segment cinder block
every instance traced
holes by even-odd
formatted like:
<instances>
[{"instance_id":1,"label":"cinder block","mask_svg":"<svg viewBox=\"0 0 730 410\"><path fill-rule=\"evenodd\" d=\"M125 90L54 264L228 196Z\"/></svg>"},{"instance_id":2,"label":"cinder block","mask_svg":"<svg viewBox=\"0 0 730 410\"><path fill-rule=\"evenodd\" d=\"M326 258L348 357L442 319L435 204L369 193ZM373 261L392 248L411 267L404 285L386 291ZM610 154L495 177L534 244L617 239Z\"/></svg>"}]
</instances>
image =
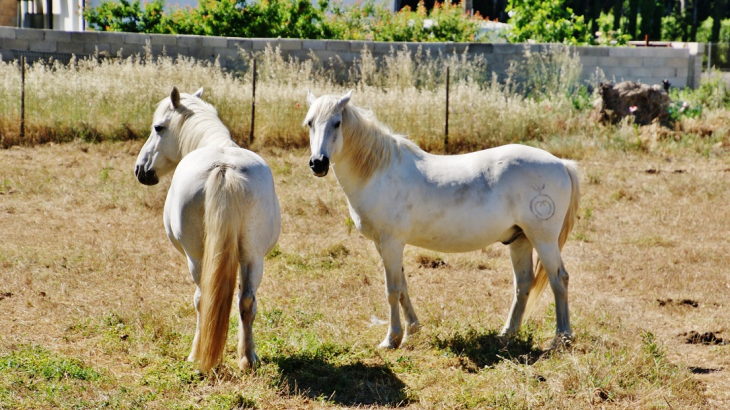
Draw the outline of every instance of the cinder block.
<instances>
[{"instance_id":1,"label":"cinder block","mask_svg":"<svg viewBox=\"0 0 730 410\"><path fill-rule=\"evenodd\" d=\"M470 43L468 46L468 51L472 54L493 54L493 44L487 43Z\"/></svg>"},{"instance_id":2,"label":"cinder block","mask_svg":"<svg viewBox=\"0 0 730 410\"><path fill-rule=\"evenodd\" d=\"M278 39L255 38L252 39L252 49L255 51L266 50L267 46L274 49L278 46Z\"/></svg>"},{"instance_id":3,"label":"cinder block","mask_svg":"<svg viewBox=\"0 0 730 410\"><path fill-rule=\"evenodd\" d=\"M65 42L71 42L71 33L69 32L54 30L44 30L44 40L48 41Z\"/></svg>"},{"instance_id":4,"label":"cinder block","mask_svg":"<svg viewBox=\"0 0 730 410\"><path fill-rule=\"evenodd\" d=\"M177 45L177 36L173 35L165 34L150 34L150 41L152 45L156 45L175 46Z\"/></svg>"},{"instance_id":5,"label":"cinder block","mask_svg":"<svg viewBox=\"0 0 730 410\"><path fill-rule=\"evenodd\" d=\"M177 45L183 47L188 47L193 48L198 47L202 47L202 36L186 35L177 35L176 42Z\"/></svg>"},{"instance_id":6,"label":"cinder block","mask_svg":"<svg viewBox=\"0 0 730 410\"><path fill-rule=\"evenodd\" d=\"M343 62L347 64L352 64L355 60L360 58L360 53L350 52L335 52L337 58L338 58Z\"/></svg>"},{"instance_id":7,"label":"cinder block","mask_svg":"<svg viewBox=\"0 0 730 410\"><path fill-rule=\"evenodd\" d=\"M165 45L163 48L163 53L167 56L172 57L170 58L176 59L180 56L188 56L191 50L187 47L182 47L174 45L169 46Z\"/></svg>"},{"instance_id":8,"label":"cinder block","mask_svg":"<svg viewBox=\"0 0 730 410\"><path fill-rule=\"evenodd\" d=\"M92 43L98 43L98 32L71 32L71 42Z\"/></svg>"},{"instance_id":9,"label":"cinder block","mask_svg":"<svg viewBox=\"0 0 730 410\"><path fill-rule=\"evenodd\" d=\"M227 47L228 41L226 37L204 36L202 38L202 47L212 48Z\"/></svg>"},{"instance_id":10,"label":"cinder block","mask_svg":"<svg viewBox=\"0 0 730 410\"><path fill-rule=\"evenodd\" d=\"M621 61L617 58L613 57L598 57L598 66L603 67L616 67L620 66Z\"/></svg>"},{"instance_id":11,"label":"cinder block","mask_svg":"<svg viewBox=\"0 0 730 410\"><path fill-rule=\"evenodd\" d=\"M630 70L630 74L632 77L641 78L647 78L655 76L654 72L659 68L657 67L635 67Z\"/></svg>"},{"instance_id":12,"label":"cinder block","mask_svg":"<svg viewBox=\"0 0 730 410\"><path fill-rule=\"evenodd\" d=\"M611 67L606 70L604 70L604 74L608 77L624 78L634 75L634 71L637 68L622 67ZM595 74L595 67L590 72Z\"/></svg>"},{"instance_id":13,"label":"cinder block","mask_svg":"<svg viewBox=\"0 0 730 410\"><path fill-rule=\"evenodd\" d=\"M433 43L421 43L421 49L424 54L428 53L432 58L441 55L446 55L446 43L440 42L435 42Z\"/></svg>"},{"instance_id":14,"label":"cinder block","mask_svg":"<svg viewBox=\"0 0 730 410\"><path fill-rule=\"evenodd\" d=\"M671 83L671 87L684 88L686 88L688 84L687 78L685 77L674 77L670 79L667 80Z\"/></svg>"},{"instance_id":15,"label":"cinder block","mask_svg":"<svg viewBox=\"0 0 730 410\"><path fill-rule=\"evenodd\" d=\"M501 44L493 44L493 52L496 54L521 54L523 50L523 46L520 44L506 44L499 43Z\"/></svg>"},{"instance_id":16,"label":"cinder block","mask_svg":"<svg viewBox=\"0 0 730 410\"><path fill-rule=\"evenodd\" d=\"M35 41L39 41L43 40L44 34L44 30L32 29L19 29L16 33L16 39L25 40Z\"/></svg>"},{"instance_id":17,"label":"cinder block","mask_svg":"<svg viewBox=\"0 0 730 410\"><path fill-rule=\"evenodd\" d=\"M454 43L450 42L445 44L445 53L448 54L462 54L466 51L468 47L468 43Z\"/></svg>"},{"instance_id":18,"label":"cinder block","mask_svg":"<svg viewBox=\"0 0 730 410\"><path fill-rule=\"evenodd\" d=\"M302 50L302 40L300 39L291 39L287 38L285 39L280 39L279 42L279 46L282 51Z\"/></svg>"},{"instance_id":19,"label":"cinder block","mask_svg":"<svg viewBox=\"0 0 730 410\"><path fill-rule=\"evenodd\" d=\"M98 41L100 42L112 44L124 44L125 40L125 33L117 32L100 32L96 35L98 36Z\"/></svg>"},{"instance_id":20,"label":"cinder block","mask_svg":"<svg viewBox=\"0 0 730 410\"><path fill-rule=\"evenodd\" d=\"M662 58L654 57L643 57L643 66L646 67L660 67L665 65L666 63L666 59Z\"/></svg>"},{"instance_id":21,"label":"cinder block","mask_svg":"<svg viewBox=\"0 0 730 410\"><path fill-rule=\"evenodd\" d=\"M238 50L234 48L222 47L218 47L213 50L214 54L218 56L222 59L234 58L239 58Z\"/></svg>"},{"instance_id":22,"label":"cinder block","mask_svg":"<svg viewBox=\"0 0 730 410\"><path fill-rule=\"evenodd\" d=\"M239 48L243 50L248 51L252 50L252 41L249 39L229 37L227 43L227 47L235 49Z\"/></svg>"},{"instance_id":23,"label":"cinder block","mask_svg":"<svg viewBox=\"0 0 730 410\"><path fill-rule=\"evenodd\" d=\"M677 67L676 70L676 76L682 78L686 78L689 74L689 69L688 65L683 66L685 67Z\"/></svg>"},{"instance_id":24,"label":"cinder block","mask_svg":"<svg viewBox=\"0 0 730 410\"><path fill-rule=\"evenodd\" d=\"M627 56L625 57L619 57L613 58L618 60L619 64L619 66L626 67L642 67L643 65L643 58L639 56Z\"/></svg>"},{"instance_id":25,"label":"cinder block","mask_svg":"<svg viewBox=\"0 0 730 410\"><path fill-rule=\"evenodd\" d=\"M149 41L151 41L151 37L149 34L129 33L124 33L124 38L123 43L130 44L140 44L144 45Z\"/></svg>"},{"instance_id":26,"label":"cinder block","mask_svg":"<svg viewBox=\"0 0 730 410\"><path fill-rule=\"evenodd\" d=\"M594 57L609 56L609 51L612 47L590 46L578 46L574 48L578 54L581 58L586 57Z\"/></svg>"},{"instance_id":27,"label":"cinder block","mask_svg":"<svg viewBox=\"0 0 730 410\"><path fill-rule=\"evenodd\" d=\"M311 50L315 51L320 50L325 50L326 45L326 41L324 40L309 40L305 39L303 40L302 41L302 50Z\"/></svg>"},{"instance_id":28,"label":"cinder block","mask_svg":"<svg viewBox=\"0 0 730 410\"><path fill-rule=\"evenodd\" d=\"M350 48L349 41L335 40L327 40L326 43L325 50L330 51L345 52L349 52Z\"/></svg>"},{"instance_id":29,"label":"cinder block","mask_svg":"<svg viewBox=\"0 0 730 410\"><path fill-rule=\"evenodd\" d=\"M630 57L638 55L643 55L642 50L646 49L641 49L634 47L630 47L626 46L624 47L607 47L609 51L608 56L613 57Z\"/></svg>"},{"instance_id":30,"label":"cinder block","mask_svg":"<svg viewBox=\"0 0 730 410\"><path fill-rule=\"evenodd\" d=\"M371 41L350 41L350 50L348 51L355 52L361 52L365 49L373 50L373 42Z\"/></svg>"},{"instance_id":31,"label":"cinder block","mask_svg":"<svg viewBox=\"0 0 730 410\"><path fill-rule=\"evenodd\" d=\"M667 58L665 63L667 66L676 67L685 67L688 65L689 61L689 56L686 56L682 58L675 57L671 58Z\"/></svg>"},{"instance_id":32,"label":"cinder block","mask_svg":"<svg viewBox=\"0 0 730 410\"><path fill-rule=\"evenodd\" d=\"M669 58L676 57L681 57L686 56L690 53L685 49L677 49L669 47L657 47L655 48L650 48L650 56L655 57Z\"/></svg>"},{"instance_id":33,"label":"cinder block","mask_svg":"<svg viewBox=\"0 0 730 410\"><path fill-rule=\"evenodd\" d=\"M586 56L580 55L579 58L580 62L584 67L589 66L597 66L598 62L598 57L594 56Z\"/></svg>"},{"instance_id":34,"label":"cinder block","mask_svg":"<svg viewBox=\"0 0 730 410\"><path fill-rule=\"evenodd\" d=\"M31 41L29 45L29 50L39 52L50 52L52 53L57 51L57 43L54 41Z\"/></svg>"},{"instance_id":35,"label":"cinder block","mask_svg":"<svg viewBox=\"0 0 730 410\"><path fill-rule=\"evenodd\" d=\"M1 43L3 49L7 49L24 51L29 49L29 40L14 39L8 38L3 38Z\"/></svg>"},{"instance_id":36,"label":"cinder block","mask_svg":"<svg viewBox=\"0 0 730 410\"><path fill-rule=\"evenodd\" d=\"M92 55L96 53L105 53L111 55L111 48L109 43L99 43L95 44L89 43L84 43L84 53L87 54Z\"/></svg>"},{"instance_id":37,"label":"cinder block","mask_svg":"<svg viewBox=\"0 0 730 410\"><path fill-rule=\"evenodd\" d=\"M396 43L386 42L373 42L373 53L376 54L376 53L381 55L390 53L392 49L393 51L396 50Z\"/></svg>"},{"instance_id":38,"label":"cinder block","mask_svg":"<svg viewBox=\"0 0 730 410\"><path fill-rule=\"evenodd\" d=\"M17 29L13 27L6 27L0 26L0 39L3 38L15 39L16 37Z\"/></svg>"},{"instance_id":39,"label":"cinder block","mask_svg":"<svg viewBox=\"0 0 730 410\"><path fill-rule=\"evenodd\" d=\"M84 43L74 42L57 42L57 52L62 53L76 54L79 55L84 53Z\"/></svg>"},{"instance_id":40,"label":"cinder block","mask_svg":"<svg viewBox=\"0 0 730 410\"><path fill-rule=\"evenodd\" d=\"M659 77L664 78L673 77L677 76L677 70L675 67L665 66L663 67L658 67L654 69L651 75L653 77Z\"/></svg>"}]
</instances>

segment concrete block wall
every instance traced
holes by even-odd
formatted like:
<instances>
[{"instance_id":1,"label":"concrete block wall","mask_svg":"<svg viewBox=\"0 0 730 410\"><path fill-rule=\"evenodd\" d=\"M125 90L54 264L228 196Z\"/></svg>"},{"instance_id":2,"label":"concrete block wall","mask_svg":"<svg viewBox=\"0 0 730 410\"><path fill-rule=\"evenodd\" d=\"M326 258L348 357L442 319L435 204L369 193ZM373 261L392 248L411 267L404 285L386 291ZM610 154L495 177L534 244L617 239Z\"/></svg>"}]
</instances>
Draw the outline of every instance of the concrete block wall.
<instances>
[{"instance_id":1,"label":"concrete block wall","mask_svg":"<svg viewBox=\"0 0 730 410\"><path fill-rule=\"evenodd\" d=\"M473 55L483 55L487 61L487 69L504 78L511 63L516 63L518 68L527 46L533 52L540 52L551 45L541 44L523 45L519 44L453 43L396 43L364 41L279 39L237 38L104 32L68 32L0 27L0 52L4 61L13 60L28 54L55 56L75 54L78 58L96 54L127 57L131 55L144 53L148 43L153 55L186 56L213 61L218 58L222 66L229 69L240 68L242 61L239 57L239 50L251 53L261 52L267 47L278 48L284 58L293 57L301 60L309 59L312 53L323 62L340 59L344 64L350 64L367 48L378 59L394 50L407 49L413 53L419 48L433 56L467 52ZM677 87L698 87L701 73L702 43L664 43L662 47L606 47L580 46L574 48L583 66L583 80L589 80L600 68L608 81L630 80L650 84L658 84L665 78Z\"/></svg>"}]
</instances>

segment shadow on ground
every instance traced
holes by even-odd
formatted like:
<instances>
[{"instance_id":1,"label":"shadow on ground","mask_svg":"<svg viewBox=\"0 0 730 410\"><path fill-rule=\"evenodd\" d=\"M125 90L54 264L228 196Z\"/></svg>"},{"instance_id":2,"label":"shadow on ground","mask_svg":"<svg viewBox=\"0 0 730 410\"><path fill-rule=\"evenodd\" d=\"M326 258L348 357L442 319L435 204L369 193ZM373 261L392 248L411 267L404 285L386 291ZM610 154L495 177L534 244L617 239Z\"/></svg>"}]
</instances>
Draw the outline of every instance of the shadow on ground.
<instances>
[{"instance_id":1,"label":"shadow on ground","mask_svg":"<svg viewBox=\"0 0 730 410\"><path fill-rule=\"evenodd\" d=\"M272 359L278 365L281 376L281 387L284 392L293 395L303 395L313 399L324 399L337 405L352 406L369 406L373 405L400 406L406 405L409 401L405 391L406 386L386 365L374 365L358 362L343 364L336 364L342 358L322 356L310 353L302 353L289 356L282 356Z\"/></svg>"},{"instance_id":2,"label":"shadow on ground","mask_svg":"<svg viewBox=\"0 0 730 410\"><path fill-rule=\"evenodd\" d=\"M457 333L443 338L435 336L431 343L433 347L450 352L460 358L465 358L472 363L464 367L469 371L475 371L492 366L504 360L511 360L530 365L534 364L546 351L539 348L533 339L532 334L521 335L514 337L506 344L500 339L497 331L491 330L484 333L471 329L464 334Z\"/></svg>"}]
</instances>

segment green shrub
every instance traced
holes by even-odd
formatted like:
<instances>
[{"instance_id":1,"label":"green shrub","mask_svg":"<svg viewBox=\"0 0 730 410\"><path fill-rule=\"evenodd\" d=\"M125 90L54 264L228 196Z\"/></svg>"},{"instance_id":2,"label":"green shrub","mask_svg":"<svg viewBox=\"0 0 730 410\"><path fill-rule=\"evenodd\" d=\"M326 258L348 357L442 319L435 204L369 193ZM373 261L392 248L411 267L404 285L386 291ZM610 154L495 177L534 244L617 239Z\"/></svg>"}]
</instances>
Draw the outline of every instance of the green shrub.
<instances>
[{"instance_id":1,"label":"green shrub","mask_svg":"<svg viewBox=\"0 0 730 410\"><path fill-rule=\"evenodd\" d=\"M564 43L573 45L590 43L592 38L583 17L575 15L572 9L565 6L564 0L528 0L522 1L510 0L506 9L511 17L508 22L512 25L507 37L510 42L524 42L528 40L533 40L537 42L554 43Z\"/></svg>"},{"instance_id":2,"label":"green shrub","mask_svg":"<svg viewBox=\"0 0 730 410\"><path fill-rule=\"evenodd\" d=\"M235 0L201 0L196 8L174 9L167 13L163 11L164 0L154 0L143 8L139 0L121 0L117 1L106 0L98 7L88 7L82 13L92 29L100 31L112 31L185 34L216 36L271 38L342 39L386 41L448 41L463 42L474 41L482 17L465 15L461 6L450 2L438 3L429 12L421 2L415 11L407 7L394 14L384 5L371 0L349 6L338 3L331 5L328 0L320 0L316 7L309 0L279 0L257 1Z\"/></svg>"}]
</instances>

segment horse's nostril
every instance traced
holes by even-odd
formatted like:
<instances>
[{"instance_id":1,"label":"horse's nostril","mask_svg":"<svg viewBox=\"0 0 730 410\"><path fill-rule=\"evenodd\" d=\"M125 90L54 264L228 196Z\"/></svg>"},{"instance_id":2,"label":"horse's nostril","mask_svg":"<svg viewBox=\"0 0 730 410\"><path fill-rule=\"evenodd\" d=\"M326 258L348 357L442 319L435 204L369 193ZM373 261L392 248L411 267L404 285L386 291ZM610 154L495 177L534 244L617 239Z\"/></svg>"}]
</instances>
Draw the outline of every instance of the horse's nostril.
<instances>
[{"instance_id":1,"label":"horse's nostril","mask_svg":"<svg viewBox=\"0 0 730 410\"><path fill-rule=\"evenodd\" d=\"M313 158L310 158L309 161L309 167L312 168L314 167L314 162Z\"/></svg>"}]
</instances>

